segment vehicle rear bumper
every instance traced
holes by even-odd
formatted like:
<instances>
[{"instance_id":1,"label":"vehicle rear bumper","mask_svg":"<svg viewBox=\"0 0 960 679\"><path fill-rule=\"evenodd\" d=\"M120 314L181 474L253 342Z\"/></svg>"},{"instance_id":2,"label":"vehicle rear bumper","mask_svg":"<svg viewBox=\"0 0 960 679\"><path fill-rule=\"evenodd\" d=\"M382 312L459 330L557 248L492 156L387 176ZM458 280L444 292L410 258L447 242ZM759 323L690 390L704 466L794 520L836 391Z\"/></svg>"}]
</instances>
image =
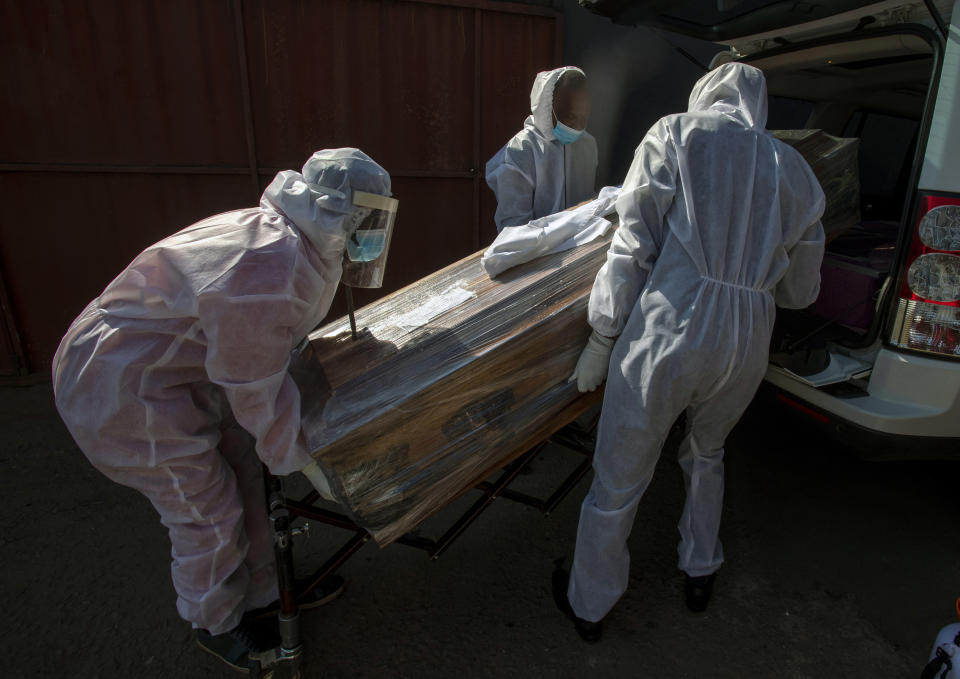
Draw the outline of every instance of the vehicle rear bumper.
<instances>
[{"instance_id":1,"label":"vehicle rear bumper","mask_svg":"<svg viewBox=\"0 0 960 679\"><path fill-rule=\"evenodd\" d=\"M911 449L930 448L930 457L960 457L960 362L903 354L885 348L880 350L866 393L844 397L835 396L800 382L778 367L769 366L765 381L782 394L780 400L788 405L800 404L812 409L812 420L829 425L835 431L860 440L861 445L898 450L905 446ZM919 457L910 453L907 457Z\"/></svg>"}]
</instances>

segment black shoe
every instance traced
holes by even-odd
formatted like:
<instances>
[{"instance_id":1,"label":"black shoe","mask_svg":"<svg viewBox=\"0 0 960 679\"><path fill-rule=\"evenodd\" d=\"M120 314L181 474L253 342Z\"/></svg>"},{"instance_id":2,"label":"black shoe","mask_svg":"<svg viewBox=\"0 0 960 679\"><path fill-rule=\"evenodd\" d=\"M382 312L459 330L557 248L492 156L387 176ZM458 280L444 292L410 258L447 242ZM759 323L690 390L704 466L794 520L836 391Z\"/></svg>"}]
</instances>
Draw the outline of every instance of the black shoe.
<instances>
[{"instance_id":1,"label":"black shoe","mask_svg":"<svg viewBox=\"0 0 960 679\"><path fill-rule=\"evenodd\" d=\"M563 613L572 621L577 632L582 639L589 643L595 643L599 641L602 635L603 621L591 622L576 616L569 602L567 595L569 579L569 573L561 568L559 562L552 576L552 590L554 601L559 610Z\"/></svg>"},{"instance_id":2,"label":"black shoe","mask_svg":"<svg viewBox=\"0 0 960 679\"><path fill-rule=\"evenodd\" d=\"M311 592L305 601L299 604L300 610L307 610L319 607L334 601L341 596L345 588L345 581L340 575L330 575L315 588ZM249 611L245 614L245 618L260 620L278 614L280 605L278 600L265 607ZM308 583L304 581L297 581L296 586L298 591L302 590Z\"/></svg>"},{"instance_id":3,"label":"black shoe","mask_svg":"<svg viewBox=\"0 0 960 679\"><path fill-rule=\"evenodd\" d=\"M232 668L243 673L250 673L252 668L269 664L266 657L280 645L281 641L277 630L272 627L244 618L238 626L229 632L213 636L203 629L196 629L196 640L199 647L217 658Z\"/></svg>"},{"instance_id":4,"label":"black shoe","mask_svg":"<svg viewBox=\"0 0 960 679\"><path fill-rule=\"evenodd\" d=\"M716 575L715 573L709 575L694 577L685 574L685 598L687 607L693 612L704 612L706 609L710 600Z\"/></svg>"}]
</instances>

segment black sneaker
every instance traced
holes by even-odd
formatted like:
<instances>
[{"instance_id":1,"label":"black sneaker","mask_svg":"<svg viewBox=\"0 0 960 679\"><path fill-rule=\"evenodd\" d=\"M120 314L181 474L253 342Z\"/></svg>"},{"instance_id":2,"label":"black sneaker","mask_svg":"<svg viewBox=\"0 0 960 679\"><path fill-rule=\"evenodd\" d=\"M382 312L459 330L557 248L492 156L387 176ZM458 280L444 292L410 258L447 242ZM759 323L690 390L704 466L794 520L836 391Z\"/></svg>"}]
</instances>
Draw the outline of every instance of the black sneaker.
<instances>
[{"instance_id":1,"label":"black sneaker","mask_svg":"<svg viewBox=\"0 0 960 679\"><path fill-rule=\"evenodd\" d=\"M245 617L237 627L226 633L215 635L201 629L196 629L196 640L199 647L217 658L230 667L242 673L250 673L251 668L269 664L267 658L280 644L279 633L272 626L259 623Z\"/></svg>"},{"instance_id":2,"label":"black sneaker","mask_svg":"<svg viewBox=\"0 0 960 679\"><path fill-rule=\"evenodd\" d=\"M567 594L569 579L569 573L560 566L559 561L552 575L552 590L554 601L559 610L563 613L572 621L577 632L582 639L589 643L595 643L599 641L602 635L603 621L591 622L576 616L569 601Z\"/></svg>"},{"instance_id":3,"label":"black sneaker","mask_svg":"<svg viewBox=\"0 0 960 679\"><path fill-rule=\"evenodd\" d=\"M685 598L687 607L693 612L704 612L707 608L711 596L714 583L716 577L716 573L705 576L693 577L685 574Z\"/></svg>"}]
</instances>

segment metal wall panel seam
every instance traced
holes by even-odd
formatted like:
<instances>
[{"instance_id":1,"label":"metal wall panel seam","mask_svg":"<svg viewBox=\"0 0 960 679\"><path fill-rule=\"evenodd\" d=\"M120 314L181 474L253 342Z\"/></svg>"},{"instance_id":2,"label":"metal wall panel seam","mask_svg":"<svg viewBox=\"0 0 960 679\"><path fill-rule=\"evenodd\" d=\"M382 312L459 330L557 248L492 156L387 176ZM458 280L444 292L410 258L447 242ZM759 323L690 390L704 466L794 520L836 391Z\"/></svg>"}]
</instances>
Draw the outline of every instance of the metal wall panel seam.
<instances>
[{"instance_id":1,"label":"metal wall panel seam","mask_svg":"<svg viewBox=\"0 0 960 679\"><path fill-rule=\"evenodd\" d=\"M25 376L29 371L29 364L24 350L8 295L2 264L0 262L0 306L2 310L3 316L0 320L5 326L5 331L13 351L16 362L16 374Z\"/></svg>"},{"instance_id":2,"label":"metal wall panel seam","mask_svg":"<svg viewBox=\"0 0 960 679\"><path fill-rule=\"evenodd\" d=\"M473 175L473 230L472 237L473 249L477 250L480 246L481 192L480 180L484 173L481 169L482 161L480 152L481 138L480 140L482 107L481 96L481 70L480 66L482 55L482 18L480 9L474 9L474 62L473 69L474 73L473 86L473 138L471 175Z\"/></svg>"},{"instance_id":3,"label":"metal wall panel seam","mask_svg":"<svg viewBox=\"0 0 960 679\"><path fill-rule=\"evenodd\" d=\"M231 4L234 17L235 36L242 97L245 131L250 178L252 183L254 204L260 201L260 192L258 168L256 151L255 132L249 74L247 61L246 38L243 23L243 11L242 0L232 0Z\"/></svg>"}]
</instances>

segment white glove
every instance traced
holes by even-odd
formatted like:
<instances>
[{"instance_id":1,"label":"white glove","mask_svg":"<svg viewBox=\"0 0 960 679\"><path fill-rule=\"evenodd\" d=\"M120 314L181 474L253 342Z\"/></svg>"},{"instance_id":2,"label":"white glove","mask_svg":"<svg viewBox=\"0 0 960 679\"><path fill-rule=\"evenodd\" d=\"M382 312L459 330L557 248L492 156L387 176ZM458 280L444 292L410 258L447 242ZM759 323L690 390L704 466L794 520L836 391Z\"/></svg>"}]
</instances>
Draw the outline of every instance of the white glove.
<instances>
[{"instance_id":1,"label":"white glove","mask_svg":"<svg viewBox=\"0 0 960 679\"><path fill-rule=\"evenodd\" d=\"M610 358L616 339L603 336L594 331L590 335L587 343L580 356L574 372L568 380L568 384L576 380L579 392L594 391L606 379Z\"/></svg>"},{"instance_id":2,"label":"white glove","mask_svg":"<svg viewBox=\"0 0 960 679\"><path fill-rule=\"evenodd\" d=\"M302 473L306 476L320 496L327 500L335 500L329 482L321 470L317 462L315 461L302 468Z\"/></svg>"}]
</instances>

